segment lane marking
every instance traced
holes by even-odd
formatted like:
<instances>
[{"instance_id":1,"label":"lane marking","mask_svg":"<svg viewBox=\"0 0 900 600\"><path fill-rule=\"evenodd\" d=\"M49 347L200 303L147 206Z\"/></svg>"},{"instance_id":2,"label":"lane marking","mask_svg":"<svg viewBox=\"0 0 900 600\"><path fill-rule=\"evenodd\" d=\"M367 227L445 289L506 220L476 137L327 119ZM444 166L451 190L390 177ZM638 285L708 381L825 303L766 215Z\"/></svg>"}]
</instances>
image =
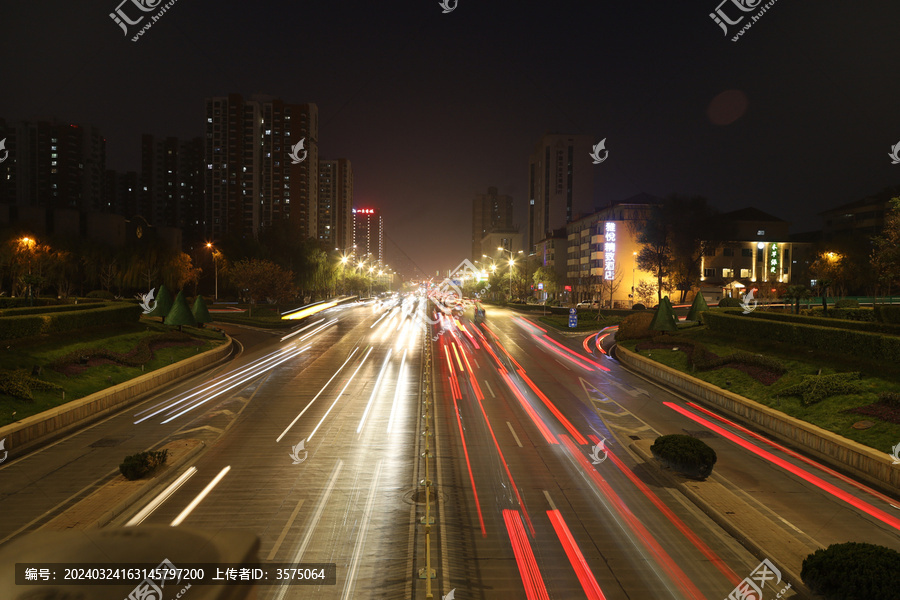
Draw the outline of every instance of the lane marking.
<instances>
[{"instance_id":1,"label":"lane marking","mask_svg":"<svg viewBox=\"0 0 900 600\"><path fill-rule=\"evenodd\" d=\"M342 600L349 600L356 577L356 572L359 564L359 560L365 541L375 499L375 497L378 492L378 483L383 463L383 459L379 459L371 486L370 493L361 520L359 530L359 534L347 575L344 590L342 596Z\"/></svg>"},{"instance_id":2,"label":"lane marking","mask_svg":"<svg viewBox=\"0 0 900 600\"><path fill-rule=\"evenodd\" d=\"M366 354L356 369L337 396L322 418L307 439L310 442L313 436L344 393L358 372L365 363L374 348L370 346Z\"/></svg>"},{"instance_id":3,"label":"lane marking","mask_svg":"<svg viewBox=\"0 0 900 600\"><path fill-rule=\"evenodd\" d=\"M125 527L129 527L138 525L146 519L151 514L188 480L197 472L196 467L191 466L171 484L166 488L131 519L125 523Z\"/></svg>"},{"instance_id":4,"label":"lane marking","mask_svg":"<svg viewBox=\"0 0 900 600\"><path fill-rule=\"evenodd\" d=\"M558 510L555 504L551 498L547 490L542 490L543 493L551 509L555 511Z\"/></svg>"},{"instance_id":5,"label":"lane marking","mask_svg":"<svg viewBox=\"0 0 900 600\"><path fill-rule=\"evenodd\" d=\"M305 499L300 499L300 500L293 511L267 558L269 561L273 560L288 531L289 531L295 519L304 503Z\"/></svg>"},{"instance_id":6,"label":"lane marking","mask_svg":"<svg viewBox=\"0 0 900 600\"><path fill-rule=\"evenodd\" d=\"M496 398L496 396L493 391L487 379L485 379L484 382L492 397L492 398Z\"/></svg>"},{"instance_id":7,"label":"lane marking","mask_svg":"<svg viewBox=\"0 0 900 600\"><path fill-rule=\"evenodd\" d=\"M510 422L506 421L507 424L518 446L521 448L523 447Z\"/></svg>"}]
</instances>

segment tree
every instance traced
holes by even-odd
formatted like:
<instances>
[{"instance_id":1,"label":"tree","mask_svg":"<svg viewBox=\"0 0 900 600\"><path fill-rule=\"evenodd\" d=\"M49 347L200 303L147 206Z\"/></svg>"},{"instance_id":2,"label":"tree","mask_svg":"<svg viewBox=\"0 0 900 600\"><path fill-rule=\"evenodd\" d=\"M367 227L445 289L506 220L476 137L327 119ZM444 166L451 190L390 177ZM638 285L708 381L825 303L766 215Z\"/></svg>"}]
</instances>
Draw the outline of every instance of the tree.
<instances>
[{"instance_id":1,"label":"tree","mask_svg":"<svg viewBox=\"0 0 900 600\"><path fill-rule=\"evenodd\" d=\"M158 289L155 296L156 304L154 308L147 316L151 317L160 316L163 323L173 306L173 299L168 288L163 284Z\"/></svg>"},{"instance_id":2,"label":"tree","mask_svg":"<svg viewBox=\"0 0 900 600\"><path fill-rule=\"evenodd\" d=\"M556 299L560 286L559 278L555 269L551 267L541 266L535 270L532 279L535 287L537 288L539 284L543 284L543 292L547 293L547 298Z\"/></svg>"},{"instance_id":3,"label":"tree","mask_svg":"<svg viewBox=\"0 0 900 600\"><path fill-rule=\"evenodd\" d=\"M660 302L649 328L652 330L665 331L677 331L677 326L673 308L669 300L668 296L664 296Z\"/></svg>"},{"instance_id":4,"label":"tree","mask_svg":"<svg viewBox=\"0 0 900 600\"><path fill-rule=\"evenodd\" d=\"M600 289L600 305L602 305L602 298L609 296L609 308L613 309L613 295L619 288L622 282L624 275L620 267L620 263L615 263L614 278L610 280L605 278L605 276L601 276ZM598 308L598 315L599 313L599 306Z\"/></svg>"},{"instance_id":5,"label":"tree","mask_svg":"<svg viewBox=\"0 0 900 600\"><path fill-rule=\"evenodd\" d=\"M229 278L237 287L242 297L245 291L249 297L252 313L252 305L266 299L272 299L277 302L289 301L297 296L297 289L293 282L293 273L283 269L271 261L254 259L246 260L246 259L233 264L227 272Z\"/></svg>"},{"instance_id":6,"label":"tree","mask_svg":"<svg viewBox=\"0 0 900 600\"><path fill-rule=\"evenodd\" d=\"M176 296L171 309L164 319L164 324L173 326L177 326L181 332L184 325L195 326L197 323L185 298L183 289Z\"/></svg>"},{"instance_id":7,"label":"tree","mask_svg":"<svg viewBox=\"0 0 900 600\"><path fill-rule=\"evenodd\" d=\"M698 291L695 296L686 319L690 321L700 321L700 315L701 313L709 310L708 306L702 293Z\"/></svg>"},{"instance_id":8,"label":"tree","mask_svg":"<svg viewBox=\"0 0 900 600\"><path fill-rule=\"evenodd\" d=\"M888 297L892 286L896 286L900 278L900 197L891 199L891 208L886 217L883 231L880 236L873 238L874 248L870 257L870 263L873 268L878 282L887 288Z\"/></svg>"},{"instance_id":9,"label":"tree","mask_svg":"<svg viewBox=\"0 0 900 600\"><path fill-rule=\"evenodd\" d=\"M195 320L201 328L206 323L208 323L212 321L208 308L202 295L197 295L193 306L191 310Z\"/></svg>"},{"instance_id":10,"label":"tree","mask_svg":"<svg viewBox=\"0 0 900 600\"><path fill-rule=\"evenodd\" d=\"M636 264L639 269L651 273L657 280L657 301L661 304L663 284L663 280L668 277L672 258L672 252L669 242L668 228L665 222L665 214L661 206L653 206L650 211L650 215L643 228L638 235L637 242L643 245L636 258Z\"/></svg>"},{"instance_id":11,"label":"tree","mask_svg":"<svg viewBox=\"0 0 900 600\"><path fill-rule=\"evenodd\" d=\"M646 306L651 306L652 304L653 297L657 295L657 285L651 281L641 280L635 288L635 294L642 304Z\"/></svg>"},{"instance_id":12,"label":"tree","mask_svg":"<svg viewBox=\"0 0 900 600\"><path fill-rule=\"evenodd\" d=\"M196 286L199 281L202 269L198 267L194 267L191 257L187 254L183 252L178 252L166 263L165 270L169 280L174 282L175 288L182 289L189 284L193 284L196 292Z\"/></svg>"}]
</instances>

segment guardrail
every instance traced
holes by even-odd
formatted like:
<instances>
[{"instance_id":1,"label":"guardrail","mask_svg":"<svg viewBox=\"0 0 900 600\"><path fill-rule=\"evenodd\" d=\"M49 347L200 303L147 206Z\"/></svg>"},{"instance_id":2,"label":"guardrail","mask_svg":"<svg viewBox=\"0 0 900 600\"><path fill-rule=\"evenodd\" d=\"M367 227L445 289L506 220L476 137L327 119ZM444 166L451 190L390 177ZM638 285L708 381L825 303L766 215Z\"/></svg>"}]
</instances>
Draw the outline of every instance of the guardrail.
<instances>
[{"instance_id":1,"label":"guardrail","mask_svg":"<svg viewBox=\"0 0 900 600\"><path fill-rule=\"evenodd\" d=\"M425 516L419 520L424 525L425 547L425 567L418 570L418 578L426 580L426 599L433 600L432 581L437 575L431 565L431 531L434 520L431 514L431 490L433 483L430 478L429 461L431 454L429 439L433 435L431 424L433 404L432 341L430 335L425 334L424 339L420 393L422 400L422 417L424 421L424 430L422 434L424 438L424 451L421 455L424 459L424 479L419 482L425 489Z\"/></svg>"}]
</instances>

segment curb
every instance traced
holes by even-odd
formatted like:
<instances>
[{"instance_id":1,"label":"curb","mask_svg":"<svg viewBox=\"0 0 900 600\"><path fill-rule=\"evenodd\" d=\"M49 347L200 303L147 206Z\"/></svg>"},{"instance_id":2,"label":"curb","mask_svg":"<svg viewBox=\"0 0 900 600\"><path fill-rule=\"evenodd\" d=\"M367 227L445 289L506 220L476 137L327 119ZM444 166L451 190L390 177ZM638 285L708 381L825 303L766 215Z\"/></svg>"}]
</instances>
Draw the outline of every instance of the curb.
<instances>
[{"instance_id":1,"label":"curb","mask_svg":"<svg viewBox=\"0 0 900 600\"><path fill-rule=\"evenodd\" d=\"M805 586L800 575L802 560L796 565L798 543L805 556L823 547L804 534L788 533L781 524L774 521L755 507L741 498L717 480L728 482L724 478L717 476L698 483L704 483L710 489L706 494L690 485L691 481L683 480L660 468L649 449L650 439L630 443L629 448L643 460L645 464L654 468L654 473L659 475L668 484L674 487L754 556L761 560L769 558L782 570L782 580L790 583L794 591L803 597L812 598L817 597ZM735 525L733 518L716 509L708 499L709 495L718 495L732 505L738 507L745 517L749 515L750 520L760 524L758 529L749 529ZM763 532L769 539L769 544L758 539ZM772 539L773 533L782 539L773 544ZM789 547L792 541L794 547Z\"/></svg>"}]
</instances>

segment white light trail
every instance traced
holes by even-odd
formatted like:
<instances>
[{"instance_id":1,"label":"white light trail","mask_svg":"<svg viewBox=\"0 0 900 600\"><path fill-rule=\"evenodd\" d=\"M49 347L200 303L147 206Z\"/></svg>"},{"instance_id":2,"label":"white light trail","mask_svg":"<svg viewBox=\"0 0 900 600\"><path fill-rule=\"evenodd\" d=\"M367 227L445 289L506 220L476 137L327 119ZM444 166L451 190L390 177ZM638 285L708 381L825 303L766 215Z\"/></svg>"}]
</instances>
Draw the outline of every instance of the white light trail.
<instances>
[{"instance_id":1,"label":"white light trail","mask_svg":"<svg viewBox=\"0 0 900 600\"><path fill-rule=\"evenodd\" d=\"M197 472L196 467L192 466L180 476L162 492L125 524L125 527L129 527L139 525L188 480Z\"/></svg>"},{"instance_id":2,"label":"white light trail","mask_svg":"<svg viewBox=\"0 0 900 600\"><path fill-rule=\"evenodd\" d=\"M405 361L408 350L404 349L400 367L391 410L387 429L387 433L391 433L396 411L399 403L398 400L401 394L401 388L405 388L405 382L404 378L405 372Z\"/></svg>"},{"instance_id":3,"label":"white light trail","mask_svg":"<svg viewBox=\"0 0 900 600\"><path fill-rule=\"evenodd\" d=\"M172 521L171 526L174 527L180 525L221 480L230 470L231 466L227 466L219 472L219 473L177 517Z\"/></svg>"},{"instance_id":4,"label":"white light trail","mask_svg":"<svg viewBox=\"0 0 900 600\"><path fill-rule=\"evenodd\" d=\"M386 357L369 399L359 424L356 431L359 435L364 424L365 420L374 401L381 381L389 363L392 351L392 349L389 349Z\"/></svg>"},{"instance_id":5,"label":"white light trail","mask_svg":"<svg viewBox=\"0 0 900 600\"><path fill-rule=\"evenodd\" d=\"M351 596L352 589L355 581L360 556L364 545L376 495L378 492L378 483L380 475L382 469L383 459L379 459L375 473L367 503L360 522L359 533L350 566L348 570L346 581L342 596L342 600L348 600Z\"/></svg>"},{"instance_id":6,"label":"white light trail","mask_svg":"<svg viewBox=\"0 0 900 600\"><path fill-rule=\"evenodd\" d=\"M337 396L332 404L328 409L307 439L310 442L313 436L329 414L361 368L362 367L373 350L373 346L370 346L363 359L350 378Z\"/></svg>"},{"instance_id":7,"label":"white light trail","mask_svg":"<svg viewBox=\"0 0 900 600\"><path fill-rule=\"evenodd\" d=\"M285 336L281 338L281 341L285 341L287 339L296 335L317 324L322 322L325 319L320 319L320 320L310 324L293 332L292 332Z\"/></svg>"},{"instance_id":8,"label":"white light trail","mask_svg":"<svg viewBox=\"0 0 900 600\"><path fill-rule=\"evenodd\" d=\"M318 398L352 358L359 349L358 345L351 353L345 361L320 390L316 395L281 434L276 440L276 444L280 441L306 411Z\"/></svg>"}]
</instances>

